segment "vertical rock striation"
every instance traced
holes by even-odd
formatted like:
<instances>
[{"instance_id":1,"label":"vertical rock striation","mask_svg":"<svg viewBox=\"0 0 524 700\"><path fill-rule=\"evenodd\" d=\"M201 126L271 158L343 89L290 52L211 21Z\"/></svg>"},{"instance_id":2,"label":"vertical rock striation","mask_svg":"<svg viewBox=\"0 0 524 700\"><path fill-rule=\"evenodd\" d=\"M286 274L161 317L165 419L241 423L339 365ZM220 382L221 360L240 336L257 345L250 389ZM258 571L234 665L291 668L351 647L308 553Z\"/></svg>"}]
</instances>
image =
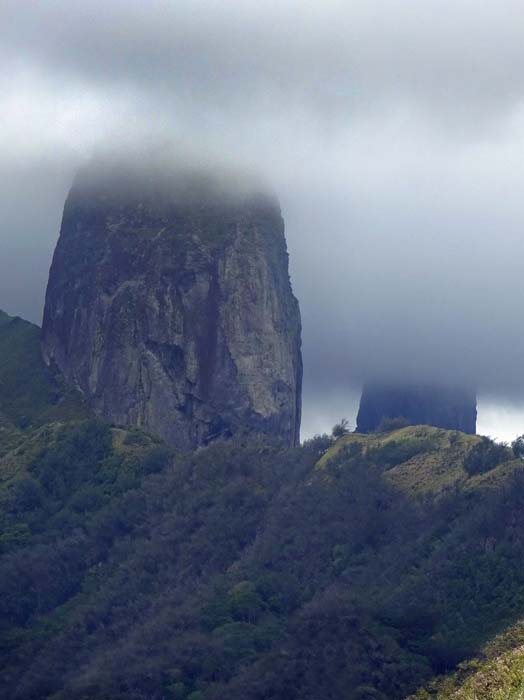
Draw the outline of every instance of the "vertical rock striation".
<instances>
[{"instance_id":1,"label":"vertical rock striation","mask_svg":"<svg viewBox=\"0 0 524 700\"><path fill-rule=\"evenodd\" d=\"M462 431L466 433L476 434L476 397L474 392L466 389L429 385L396 385L378 384L365 386L362 395L357 420L357 432L365 433L378 430L383 419L403 418L411 425L421 424Z\"/></svg>"},{"instance_id":2,"label":"vertical rock striation","mask_svg":"<svg viewBox=\"0 0 524 700\"><path fill-rule=\"evenodd\" d=\"M223 176L212 177L198 172L172 172L162 168L104 163L90 166L79 174L66 201L61 230L50 272L43 323L43 352L46 363L56 364L69 382L81 390L96 414L114 423L140 425L181 448L192 448L233 434L258 432L275 436L291 446L299 440L302 370L300 313L290 285L283 219L277 202L269 196L257 194Z\"/></svg>"}]
</instances>

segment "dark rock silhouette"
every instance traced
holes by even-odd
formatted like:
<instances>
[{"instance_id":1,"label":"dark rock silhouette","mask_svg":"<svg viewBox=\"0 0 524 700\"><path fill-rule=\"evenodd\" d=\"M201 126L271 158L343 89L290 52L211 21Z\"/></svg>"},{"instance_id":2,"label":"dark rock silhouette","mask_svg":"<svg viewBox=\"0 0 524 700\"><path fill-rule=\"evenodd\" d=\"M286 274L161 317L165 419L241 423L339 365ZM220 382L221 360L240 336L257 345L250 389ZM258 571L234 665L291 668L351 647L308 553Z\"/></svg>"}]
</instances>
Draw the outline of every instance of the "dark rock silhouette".
<instances>
[{"instance_id":1,"label":"dark rock silhouette","mask_svg":"<svg viewBox=\"0 0 524 700\"><path fill-rule=\"evenodd\" d=\"M365 433L378 430L384 419L404 418L407 424L414 425L424 424L449 429L458 430L475 435L477 414L475 392L467 389L429 385L421 385L369 384L364 387L357 418L357 432Z\"/></svg>"},{"instance_id":2,"label":"dark rock silhouette","mask_svg":"<svg viewBox=\"0 0 524 700\"><path fill-rule=\"evenodd\" d=\"M51 267L43 323L43 350L45 362L56 365L71 384L79 388L96 414L116 424L140 425L181 448L191 448L240 433L264 432L294 446L299 440L302 368L300 312L290 284L284 224L277 201L268 195L259 194L226 176L107 161L90 166L79 174L67 199L59 239Z\"/></svg>"}]
</instances>

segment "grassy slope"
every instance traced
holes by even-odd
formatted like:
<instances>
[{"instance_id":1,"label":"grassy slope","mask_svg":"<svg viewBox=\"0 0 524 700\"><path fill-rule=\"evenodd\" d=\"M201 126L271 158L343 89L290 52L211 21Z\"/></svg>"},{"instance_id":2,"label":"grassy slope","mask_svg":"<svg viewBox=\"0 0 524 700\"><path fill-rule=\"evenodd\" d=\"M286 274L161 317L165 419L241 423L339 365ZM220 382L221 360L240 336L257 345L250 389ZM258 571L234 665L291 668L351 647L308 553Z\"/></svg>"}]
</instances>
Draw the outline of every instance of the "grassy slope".
<instances>
[{"instance_id":1,"label":"grassy slope","mask_svg":"<svg viewBox=\"0 0 524 700\"><path fill-rule=\"evenodd\" d=\"M352 433L338 440L318 462L318 467L322 468L331 460L353 445L362 445L365 453L377 452L393 443L412 443L416 452L417 444L421 447L420 453L413 456L388 470L387 477L393 483L408 494L414 496L429 494L437 495L441 491L466 482L467 476L462 466L462 461L467 450L478 442L481 438L454 431L449 431L429 426L409 426L392 432L367 434Z\"/></svg>"},{"instance_id":2,"label":"grassy slope","mask_svg":"<svg viewBox=\"0 0 524 700\"><path fill-rule=\"evenodd\" d=\"M342 455L344 450L358 444L362 446L364 454L383 462L389 457L387 448L393 445L407 443L412 447L413 456L409 456L398 464L388 465L384 477L393 485L411 498L429 497L436 498L456 489L475 492L479 490L502 488L514 474L522 469L523 463L521 459L510 459L485 473L473 476L468 475L463 466L463 460L470 449L481 441L481 437L429 426L409 426L391 432L367 434L352 433L338 440L321 458L317 464L317 469L323 470L330 461Z\"/></svg>"},{"instance_id":3,"label":"grassy slope","mask_svg":"<svg viewBox=\"0 0 524 700\"><path fill-rule=\"evenodd\" d=\"M459 670L446 677L436 680L425 689L412 696L407 700L524 700L524 623L520 622L496 637L483 649L479 658L461 664Z\"/></svg>"}]
</instances>

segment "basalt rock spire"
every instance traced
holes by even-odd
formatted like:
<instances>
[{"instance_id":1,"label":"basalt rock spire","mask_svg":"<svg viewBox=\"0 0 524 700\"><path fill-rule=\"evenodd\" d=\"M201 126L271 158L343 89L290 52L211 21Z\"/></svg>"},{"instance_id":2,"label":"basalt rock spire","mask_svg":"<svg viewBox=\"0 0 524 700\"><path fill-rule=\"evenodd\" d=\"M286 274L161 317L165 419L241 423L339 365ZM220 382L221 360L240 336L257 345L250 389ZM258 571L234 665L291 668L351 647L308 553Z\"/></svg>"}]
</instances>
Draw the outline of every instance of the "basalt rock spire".
<instances>
[{"instance_id":1,"label":"basalt rock spire","mask_svg":"<svg viewBox=\"0 0 524 700\"><path fill-rule=\"evenodd\" d=\"M78 175L66 201L60 235L52 263L46 297L43 330L43 351L46 362L57 366L68 382L80 389L96 414L114 423L139 425L183 448L193 448L219 438L241 433L261 433L276 437L291 446L299 440L302 377L300 312L291 288L283 220L276 200L222 174L113 162L93 163Z\"/></svg>"},{"instance_id":2,"label":"basalt rock spire","mask_svg":"<svg viewBox=\"0 0 524 700\"><path fill-rule=\"evenodd\" d=\"M380 383L365 385L362 395L357 420L357 432L367 433L378 430L386 419L402 418L410 425L426 424L448 429L453 429L473 434L476 432L476 397L474 391L458 387L447 387L438 385L418 384L392 384Z\"/></svg>"}]
</instances>

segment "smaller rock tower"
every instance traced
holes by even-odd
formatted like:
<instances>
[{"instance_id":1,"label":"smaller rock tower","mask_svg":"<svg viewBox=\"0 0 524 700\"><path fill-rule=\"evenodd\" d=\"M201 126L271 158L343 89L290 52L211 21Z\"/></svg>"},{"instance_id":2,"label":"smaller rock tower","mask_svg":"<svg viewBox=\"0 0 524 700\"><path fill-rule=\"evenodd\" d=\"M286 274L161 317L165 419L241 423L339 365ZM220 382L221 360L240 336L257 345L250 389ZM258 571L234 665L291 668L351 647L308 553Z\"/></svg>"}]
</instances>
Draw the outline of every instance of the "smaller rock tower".
<instances>
[{"instance_id":1,"label":"smaller rock tower","mask_svg":"<svg viewBox=\"0 0 524 700\"><path fill-rule=\"evenodd\" d=\"M411 425L423 424L475 434L477 413L475 392L463 388L428 385L396 385L378 384L376 385L366 385L363 390L357 420L357 432L367 433L378 430L384 419L403 418Z\"/></svg>"}]
</instances>

